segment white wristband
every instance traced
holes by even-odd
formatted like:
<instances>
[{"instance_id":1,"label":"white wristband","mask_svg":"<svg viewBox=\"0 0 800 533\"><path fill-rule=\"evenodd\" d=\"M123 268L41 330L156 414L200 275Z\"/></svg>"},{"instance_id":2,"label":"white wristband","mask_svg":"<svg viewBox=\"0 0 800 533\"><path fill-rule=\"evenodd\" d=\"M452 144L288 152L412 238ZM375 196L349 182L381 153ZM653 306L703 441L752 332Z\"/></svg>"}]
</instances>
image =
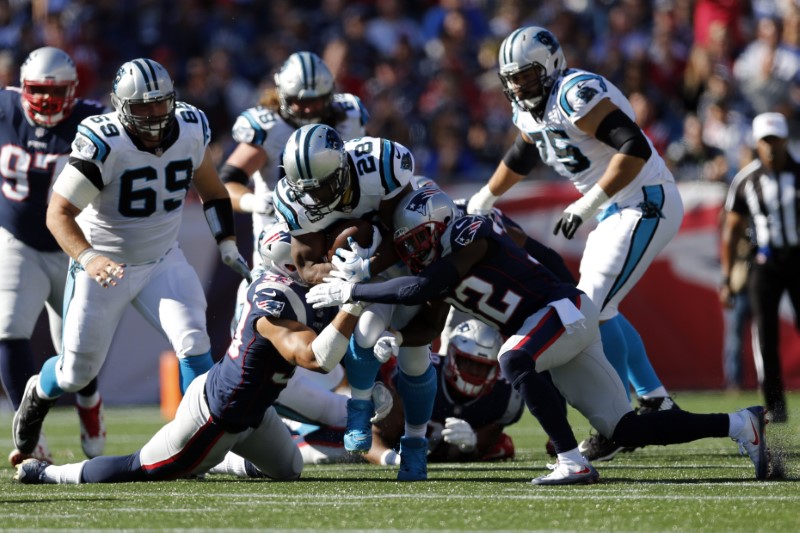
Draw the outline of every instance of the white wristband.
<instances>
[{"instance_id":1,"label":"white wristband","mask_svg":"<svg viewBox=\"0 0 800 533\"><path fill-rule=\"evenodd\" d=\"M253 213L255 206L255 202L256 198L254 194L250 192L247 192L240 197L239 202L239 207L240 211L249 213Z\"/></svg>"},{"instance_id":2,"label":"white wristband","mask_svg":"<svg viewBox=\"0 0 800 533\"><path fill-rule=\"evenodd\" d=\"M81 252L77 257L76 260L85 270L90 262L101 254L91 247L89 247Z\"/></svg>"},{"instance_id":3,"label":"white wristband","mask_svg":"<svg viewBox=\"0 0 800 533\"><path fill-rule=\"evenodd\" d=\"M341 361L349 345L349 339L342 334L331 324L325 327L311 344L311 348L314 354L315 359L322 370L329 372Z\"/></svg>"},{"instance_id":4,"label":"white wristband","mask_svg":"<svg viewBox=\"0 0 800 533\"><path fill-rule=\"evenodd\" d=\"M582 220L587 220L594 215L598 208L604 203L609 200L609 196L605 192L598 184L595 184L582 198L571 204L566 211L581 217Z\"/></svg>"},{"instance_id":5,"label":"white wristband","mask_svg":"<svg viewBox=\"0 0 800 533\"><path fill-rule=\"evenodd\" d=\"M482 212L486 212L490 211L498 199L499 197L490 192L488 184L482 187L472 198L469 203L468 210L471 214L479 214L474 211L480 210Z\"/></svg>"},{"instance_id":6,"label":"white wristband","mask_svg":"<svg viewBox=\"0 0 800 533\"><path fill-rule=\"evenodd\" d=\"M393 333L395 338L395 342L398 347L402 345L403 341L403 336L401 332L400 331L396 331Z\"/></svg>"},{"instance_id":7,"label":"white wristband","mask_svg":"<svg viewBox=\"0 0 800 533\"><path fill-rule=\"evenodd\" d=\"M341 310L345 312L354 316L359 317L363 311L364 308L362 302L352 302L350 303L346 303L341 306Z\"/></svg>"}]
</instances>

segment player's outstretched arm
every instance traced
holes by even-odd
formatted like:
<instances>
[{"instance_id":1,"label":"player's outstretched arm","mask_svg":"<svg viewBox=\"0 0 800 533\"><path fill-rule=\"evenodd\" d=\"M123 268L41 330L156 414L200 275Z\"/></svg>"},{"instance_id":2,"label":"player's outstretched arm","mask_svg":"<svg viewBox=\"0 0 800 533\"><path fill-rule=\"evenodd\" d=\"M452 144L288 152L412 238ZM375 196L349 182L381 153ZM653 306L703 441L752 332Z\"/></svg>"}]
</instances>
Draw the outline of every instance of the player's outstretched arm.
<instances>
[{"instance_id":1,"label":"player's outstretched arm","mask_svg":"<svg viewBox=\"0 0 800 533\"><path fill-rule=\"evenodd\" d=\"M293 364L307 369L325 373L330 372L342 359L348 347L350 338L363 308L360 304L351 304L342 307L333 320L317 335L310 327L293 320L262 317L257 321L257 330L263 337L268 338L284 359Z\"/></svg>"}]
</instances>

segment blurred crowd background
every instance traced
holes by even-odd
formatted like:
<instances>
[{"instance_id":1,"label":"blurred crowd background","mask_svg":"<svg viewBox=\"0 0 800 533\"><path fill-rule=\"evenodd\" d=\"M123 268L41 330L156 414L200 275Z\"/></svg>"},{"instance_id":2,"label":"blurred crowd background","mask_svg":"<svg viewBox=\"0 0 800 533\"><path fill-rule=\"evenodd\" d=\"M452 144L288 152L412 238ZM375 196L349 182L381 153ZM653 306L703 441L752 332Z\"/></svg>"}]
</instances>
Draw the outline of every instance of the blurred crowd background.
<instances>
[{"instance_id":1,"label":"blurred crowd background","mask_svg":"<svg viewBox=\"0 0 800 533\"><path fill-rule=\"evenodd\" d=\"M312 50L324 58L337 79L337 91L358 94L371 114L368 133L404 143L416 154L418 172L449 184L486 181L517 133L496 72L497 51L503 38L520 25L543 25L555 33L564 48L569 66L598 72L619 86L635 106L637 121L672 167L678 180L729 181L750 156L750 121L755 114L776 109L788 115L793 139L800 131L800 0L367 0L361 1L323 0L0 0L0 84L19 85L19 65L31 50L48 44L66 50L76 60L80 78L79 95L106 102L117 67L131 58L146 56L161 62L175 78L179 98L206 111L212 125L215 158L220 165L234 145L229 131L238 113L256 103L262 90L272 87L274 73L288 55L299 50ZM553 179L553 173L540 163L533 171L537 179Z\"/></svg>"}]
</instances>

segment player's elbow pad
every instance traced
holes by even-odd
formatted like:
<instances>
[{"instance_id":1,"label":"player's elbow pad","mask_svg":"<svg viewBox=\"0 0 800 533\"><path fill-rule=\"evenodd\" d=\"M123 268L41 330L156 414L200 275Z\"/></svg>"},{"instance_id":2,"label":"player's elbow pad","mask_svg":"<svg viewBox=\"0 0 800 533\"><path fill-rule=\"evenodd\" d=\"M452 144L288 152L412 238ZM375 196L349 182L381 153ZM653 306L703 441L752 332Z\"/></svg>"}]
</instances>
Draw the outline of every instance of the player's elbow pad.
<instances>
[{"instance_id":1,"label":"player's elbow pad","mask_svg":"<svg viewBox=\"0 0 800 533\"><path fill-rule=\"evenodd\" d=\"M526 142L521 133L504 156L503 161L509 169L518 174L525 176L532 170L536 162L537 152L535 145Z\"/></svg>"},{"instance_id":2,"label":"player's elbow pad","mask_svg":"<svg viewBox=\"0 0 800 533\"><path fill-rule=\"evenodd\" d=\"M652 152L650 145L641 128L637 125L621 110L614 110L606 116L597 128L596 138L621 153L648 161Z\"/></svg>"}]
</instances>

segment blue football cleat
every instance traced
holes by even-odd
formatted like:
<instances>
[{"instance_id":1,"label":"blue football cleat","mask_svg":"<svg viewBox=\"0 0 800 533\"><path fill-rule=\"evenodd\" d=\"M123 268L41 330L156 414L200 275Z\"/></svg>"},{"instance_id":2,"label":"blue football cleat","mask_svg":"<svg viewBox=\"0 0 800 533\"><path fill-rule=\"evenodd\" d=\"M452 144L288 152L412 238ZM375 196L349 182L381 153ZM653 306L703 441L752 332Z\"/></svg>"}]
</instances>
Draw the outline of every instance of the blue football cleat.
<instances>
[{"instance_id":1,"label":"blue football cleat","mask_svg":"<svg viewBox=\"0 0 800 533\"><path fill-rule=\"evenodd\" d=\"M418 437L402 437L400 443L400 452L401 462L398 474L397 481L423 481L427 480L427 462L428 442L426 438Z\"/></svg>"},{"instance_id":2,"label":"blue football cleat","mask_svg":"<svg viewBox=\"0 0 800 533\"><path fill-rule=\"evenodd\" d=\"M347 401L347 421L345 433L343 439L345 449L350 452L364 454L368 452L372 444L372 427L370 419L373 415L374 407L372 400L365 400L351 399Z\"/></svg>"}]
</instances>

